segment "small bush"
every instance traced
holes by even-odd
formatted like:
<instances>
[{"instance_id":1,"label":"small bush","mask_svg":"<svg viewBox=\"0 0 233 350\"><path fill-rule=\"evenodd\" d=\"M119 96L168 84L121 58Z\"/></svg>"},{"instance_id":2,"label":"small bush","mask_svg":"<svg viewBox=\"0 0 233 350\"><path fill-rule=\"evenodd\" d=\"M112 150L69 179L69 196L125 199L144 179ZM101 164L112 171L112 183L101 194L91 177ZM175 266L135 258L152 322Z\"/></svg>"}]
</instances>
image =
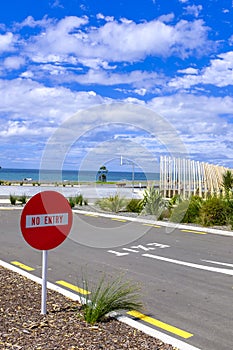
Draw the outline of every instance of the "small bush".
<instances>
[{"instance_id":1,"label":"small bush","mask_svg":"<svg viewBox=\"0 0 233 350\"><path fill-rule=\"evenodd\" d=\"M76 202L75 203L75 198L71 197L70 197L68 201L69 201L70 207L73 208L75 206Z\"/></svg>"},{"instance_id":2,"label":"small bush","mask_svg":"<svg viewBox=\"0 0 233 350\"><path fill-rule=\"evenodd\" d=\"M213 197L208 199L203 203L203 204L200 210L200 223L204 226L222 225L226 225L227 221L227 206L226 202L222 199L217 197Z\"/></svg>"},{"instance_id":3,"label":"small bush","mask_svg":"<svg viewBox=\"0 0 233 350\"><path fill-rule=\"evenodd\" d=\"M193 196L188 200L184 200L178 204L178 205L173 208L172 213L170 220L170 221L184 223L198 223L199 221L200 210L203 202L202 198L198 196Z\"/></svg>"},{"instance_id":4,"label":"small bush","mask_svg":"<svg viewBox=\"0 0 233 350\"><path fill-rule=\"evenodd\" d=\"M26 204L27 200L27 199L26 195L22 195L16 199L23 204Z\"/></svg>"},{"instance_id":5,"label":"small bush","mask_svg":"<svg viewBox=\"0 0 233 350\"><path fill-rule=\"evenodd\" d=\"M84 312L84 318L88 323L93 324L100 321L104 320L104 318L108 316L108 314L115 311L124 310L128 311L134 309L140 310L142 308L142 304L139 300L140 297L139 292L140 290L137 285L133 284L128 281L124 282L121 277L115 280L111 280L107 283L104 276L97 285L91 290L90 289L86 281L84 288L91 291L91 293L85 295L85 305L83 306Z\"/></svg>"},{"instance_id":6,"label":"small bush","mask_svg":"<svg viewBox=\"0 0 233 350\"><path fill-rule=\"evenodd\" d=\"M13 205L17 204L16 203L17 197L14 195L10 195L10 203Z\"/></svg>"},{"instance_id":7,"label":"small bush","mask_svg":"<svg viewBox=\"0 0 233 350\"><path fill-rule=\"evenodd\" d=\"M143 208L142 213L148 215L155 215L157 219L158 218L159 218L165 208L166 208L167 204L165 200L163 198L160 192L153 187L155 186L153 186L146 189L143 196L144 196L142 201L143 205Z\"/></svg>"},{"instance_id":8,"label":"small bush","mask_svg":"<svg viewBox=\"0 0 233 350\"><path fill-rule=\"evenodd\" d=\"M170 217L170 221L173 222L179 223L188 222L186 221L185 220L185 215L188 209L189 203L189 201L187 200L183 200L180 204L173 208L172 213Z\"/></svg>"},{"instance_id":9,"label":"small bush","mask_svg":"<svg viewBox=\"0 0 233 350\"><path fill-rule=\"evenodd\" d=\"M120 195L116 195L114 196L109 196L111 197L101 199L96 201L96 203L102 210L114 212L116 213L121 211L125 209L129 201L124 198L119 196Z\"/></svg>"},{"instance_id":10,"label":"small bush","mask_svg":"<svg viewBox=\"0 0 233 350\"><path fill-rule=\"evenodd\" d=\"M140 199L136 199L134 198L130 200L126 207L126 211L131 212L140 213L142 211L143 207L143 201Z\"/></svg>"},{"instance_id":11,"label":"small bush","mask_svg":"<svg viewBox=\"0 0 233 350\"><path fill-rule=\"evenodd\" d=\"M78 205L82 206L84 201L83 196L84 195L80 194L76 196L75 199L75 203Z\"/></svg>"}]
</instances>

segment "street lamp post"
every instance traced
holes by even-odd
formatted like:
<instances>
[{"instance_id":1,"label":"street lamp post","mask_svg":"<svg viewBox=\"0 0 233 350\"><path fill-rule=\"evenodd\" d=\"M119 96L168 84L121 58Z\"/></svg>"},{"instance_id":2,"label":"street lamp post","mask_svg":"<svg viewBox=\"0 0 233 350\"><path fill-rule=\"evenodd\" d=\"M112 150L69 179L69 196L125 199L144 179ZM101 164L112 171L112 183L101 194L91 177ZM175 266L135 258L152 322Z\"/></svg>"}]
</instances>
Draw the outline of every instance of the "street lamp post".
<instances>
[{"instance_id":1,"label":"street lamp post","mask_svg":"<svg viewBox=\"0 0 233 350\"><path fill-rule=\"evenodd\" d=\"M133 161L125 160L123 162L123 157L121 156L120 160L120 164L121 166L126 165L132 165L132 191L134 194L134 188L135 172L135 165Z\"/></svg>"}]
</instances>

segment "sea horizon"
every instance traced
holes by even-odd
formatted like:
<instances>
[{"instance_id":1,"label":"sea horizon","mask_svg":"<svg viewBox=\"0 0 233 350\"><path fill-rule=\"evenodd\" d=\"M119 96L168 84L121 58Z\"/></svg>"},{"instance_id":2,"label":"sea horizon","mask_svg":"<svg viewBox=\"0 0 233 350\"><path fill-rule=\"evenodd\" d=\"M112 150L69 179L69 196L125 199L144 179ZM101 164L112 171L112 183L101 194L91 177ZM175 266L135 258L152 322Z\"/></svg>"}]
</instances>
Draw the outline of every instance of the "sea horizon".
<instances>
[{"instance_id":1,"label":"sea horizon","mask_svg":"<svg viewBox=\"0 0 233 350\"><path fill-rule=\"evenodd\" d=\"M3 168L3 166L0 170L0 180L5 181L22 181L26 180L38 182L40 181L43 182L47 181L50 182L62 181L73 182L94 182L98 180L98 171L88 170L47 170L24 168L26 169L18 168ZM114 182L126 180L127 181L132 181L134 176L134 181L153 181L159 180L159 175L161 174L155 172L147 173L136 171L133 173L129 171L113 171L109 170L106 175L107 175L107 182Z\"/></svg>"}]
</instances>

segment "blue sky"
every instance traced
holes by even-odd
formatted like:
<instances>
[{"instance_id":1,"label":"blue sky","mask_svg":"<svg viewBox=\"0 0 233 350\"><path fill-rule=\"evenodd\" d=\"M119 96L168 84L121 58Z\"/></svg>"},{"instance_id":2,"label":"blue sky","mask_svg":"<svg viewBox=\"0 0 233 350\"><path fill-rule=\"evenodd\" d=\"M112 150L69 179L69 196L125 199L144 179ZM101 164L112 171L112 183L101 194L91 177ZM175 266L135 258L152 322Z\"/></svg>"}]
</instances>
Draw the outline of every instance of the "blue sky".
<instances>
[{"instance_id":1,"label":"blue sky","mask_svg":"<svg viewBox=\"0 0 233 350\"><path fill-rule=\"evenodd\" d=\"M39 168L45 147L56 130L64 128L64 123L76 113L95 106L116 103L133 104L153 111L163 117L167 124L176 129L178 139L183 142L189 158L233 168L233 32L232 28L233 4L231 0L192 1L188 0L99 1L81 0L20 0L1 1L0 8L0 145L1 154L0 163L1 167L26 168ZM88 158L85 167L92 168L91 160L95 160L97 168L103 161L113 162L116 169L120 154L140 165L144 156L147 161L152 157L156 162L166 151L166 144L162 146L153 134L157 126L149 123L145 114L145 126L127 117L119 125L108 119L109 126L104 125L100 115L97 121L81 118L77 132L80 136L70 144L64 162L64 167L68 169L77 169ZM105 159L101 158L105 152Z\"/></svg>"}]
</instances>

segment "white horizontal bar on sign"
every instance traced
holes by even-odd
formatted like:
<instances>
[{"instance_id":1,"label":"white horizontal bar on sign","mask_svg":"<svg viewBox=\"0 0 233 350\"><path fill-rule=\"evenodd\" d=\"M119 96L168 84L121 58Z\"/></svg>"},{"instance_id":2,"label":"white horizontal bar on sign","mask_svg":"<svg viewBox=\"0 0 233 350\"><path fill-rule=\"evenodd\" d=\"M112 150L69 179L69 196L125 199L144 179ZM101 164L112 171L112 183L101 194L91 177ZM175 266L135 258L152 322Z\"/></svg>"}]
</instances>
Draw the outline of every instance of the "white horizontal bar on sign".
<instances>
[{"instance_id":1,"label":"white horizontal bar on sign","mask_svg":"<svg viewBox=\"0 0 233 350\"><path fill-rule=\"evenodd\" d=\"M52 214L44 214L26 215L26 228L45 227L51 226L55 226L68 225L68 213L54 213Z\"/></svg>"}]
</instances>

